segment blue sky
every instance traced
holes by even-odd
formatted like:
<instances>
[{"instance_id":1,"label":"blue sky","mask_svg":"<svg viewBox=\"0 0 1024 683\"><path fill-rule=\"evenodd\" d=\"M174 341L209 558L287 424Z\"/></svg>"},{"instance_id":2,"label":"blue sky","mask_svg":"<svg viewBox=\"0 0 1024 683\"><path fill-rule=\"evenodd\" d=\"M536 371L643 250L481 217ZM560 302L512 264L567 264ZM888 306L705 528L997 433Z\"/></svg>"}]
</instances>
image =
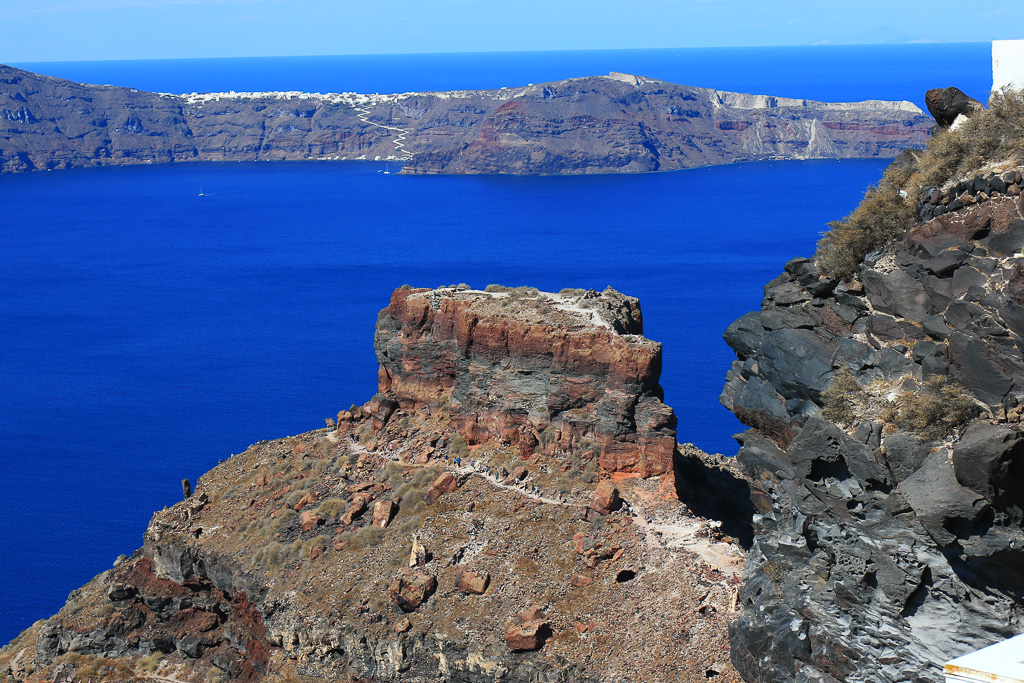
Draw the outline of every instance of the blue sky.
<instances>
[{"instance_id":1,"label":"blue sky","mask_svg":"<svg viewBox=\"0 0 1024 683\"><path fill-rule=\"evenodd\" d=\"M5 28L0 53L1 63L76 60L535 50L784 45L974 41L1024 37L1024 3L972 3L942 0L916 3L882 0L836 2L831 0L518 0L509 3L480 0L365 0L361 2L318 0L0 0L0 24Z\"/></svg>"}]
</instances>

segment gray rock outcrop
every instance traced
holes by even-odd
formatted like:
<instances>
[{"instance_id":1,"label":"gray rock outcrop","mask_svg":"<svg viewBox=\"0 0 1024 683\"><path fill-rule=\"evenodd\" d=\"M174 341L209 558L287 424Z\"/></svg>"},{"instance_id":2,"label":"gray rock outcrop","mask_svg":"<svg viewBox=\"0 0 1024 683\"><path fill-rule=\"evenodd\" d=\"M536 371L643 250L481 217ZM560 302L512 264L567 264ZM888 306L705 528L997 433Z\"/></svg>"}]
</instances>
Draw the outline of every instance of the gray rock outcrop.
<instances>
[{"instance_id":1,"label":"gray rock outcrop","mask_svg":"<svg viewBox=\"0 0 1024 683\"><path fill-rule=\"evenodd\" d=\"M740 596L742 615L731 629L734 663L747 681L941 682L942 662L1021 632L1024 591L1024 426L1020 423L1024 392L1024 260L1017 253L1024 243L1024 207L1019 197L996 196L908 227L904 243L870 256L858 275L846 281L824 278L809 259L790 260L782 274L766 286L762 308L733 322L724 336L737 355L720 400L752 429L740 436L739 463L752 482L756 536ZM961 426L945 434L935 430L956 405ZM926 405L933 411L916 426L899 419ZM854 383L845 395L827 391L840 376ZM845 416L838 407L843 400L854 406Z\"/></svg>"}]
</instances>

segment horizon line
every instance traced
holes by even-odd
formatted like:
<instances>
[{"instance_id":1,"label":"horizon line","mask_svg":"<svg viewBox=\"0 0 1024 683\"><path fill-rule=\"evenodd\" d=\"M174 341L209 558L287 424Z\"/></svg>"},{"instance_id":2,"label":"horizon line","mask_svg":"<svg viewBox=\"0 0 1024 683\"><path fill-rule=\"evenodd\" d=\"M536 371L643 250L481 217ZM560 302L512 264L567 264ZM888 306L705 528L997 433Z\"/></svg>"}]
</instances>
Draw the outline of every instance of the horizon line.
<instances>
[{"instance_id":1,"label":"horizon line","mask_svg":"<svg viewBox=\"0 0 1024 683\"><path fill-rule=\"evenodd\" d=\"M476 50L424 52L381 52L321 54L270 55L158 57L44 60L30 59L0 60L0 63L11 65L24 64L56 64L65 63L208 60L257 59L292 59L330 57L360 57L419 56L508 54L594 52L631 52L677 50L734 50L776 48L819 48L954 45L981 44L990 43L995 41L951 41L932 40L924 41L911 41L887 43L848 43L830 42L772 45L712 46L621 48L591 48L535 50L504 50L482 51Z\"/></svg>"}]
</instances>

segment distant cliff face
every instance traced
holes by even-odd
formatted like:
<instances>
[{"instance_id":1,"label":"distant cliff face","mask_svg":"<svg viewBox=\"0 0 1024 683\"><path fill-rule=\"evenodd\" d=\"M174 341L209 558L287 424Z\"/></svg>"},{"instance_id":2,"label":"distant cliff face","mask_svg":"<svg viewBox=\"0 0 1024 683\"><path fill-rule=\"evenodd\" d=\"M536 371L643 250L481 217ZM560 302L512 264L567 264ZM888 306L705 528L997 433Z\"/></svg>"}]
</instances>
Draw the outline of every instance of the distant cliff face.
<instances>
[{"instance_id":1,"label":"distant cliff face","mask_svg":"<svg viewBox=\"0 0 1024 683\"><path fill-rule=\"evenodd\" d=\"M904 148L924 145L931 121L909 102L826 103L724 92L617 74L500 90L383 95L284 93L229 93L181 96L156 94L119 87L84 85L0 65L0 172L178 161L221 161L387 159L406 162L402 173L464 173L569 174L647 172L770 158L890 158Z\"/></svg>"},{"instance_id":2,"label":"distant cliff face","mask_svg":"<svg viewBox=\"0 0 1024 683\"><path fill-rule=\"evenodd\" d=\"M553 294L533 292L461 292L449 289L431 290L397 290L388 308L381 312L374 345L381 365L380 391L395 396L404 409L420 409L444 403L457 430L472 444L497 439L517 445L525 455L537 450L549 455L563 455L590 448L604 471L672 476L676 420L672 410L661 402L661 345L643 338L639 302L614 291Z\"/></svg>"},{"instance_id":3,"label":"distant cliff face","mask_svg":"<svg viewBox=\"0 0 1024 683\"><path fill-rule=\"evenodd\" d=\"M740 593L743 615L732 628L733 660L747 681L942 681L942 662L1020 632L1024 607L1024 430L1020 420L1024 398L1024 257L1024 210L1018 173L1008 172L953 205L922 205L921 213L940 217L907 225L905 241L872 256L855 276L845 281L823 278L807 258L790 261L781 275L766 286L762 309L734 321L724 336L739 356L730 373L721 401L752 429L743 435L738 460L752 481L756 539Z\"/></svg>"}]
</instances>

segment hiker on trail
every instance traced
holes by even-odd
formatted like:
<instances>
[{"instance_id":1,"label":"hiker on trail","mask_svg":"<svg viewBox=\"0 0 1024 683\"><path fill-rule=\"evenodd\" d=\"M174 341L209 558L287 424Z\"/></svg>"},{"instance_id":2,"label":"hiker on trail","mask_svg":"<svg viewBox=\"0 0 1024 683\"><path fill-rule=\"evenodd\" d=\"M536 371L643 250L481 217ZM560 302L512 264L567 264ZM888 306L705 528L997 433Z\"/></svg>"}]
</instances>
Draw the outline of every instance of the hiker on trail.
<instances>
[{"instance_id":1,"label":"hiker on trail","mask_svg":"<svg viewBox=\"0 0 1024 683\"><path fill-rule=\"evenodd\" d=\"M455 464L457 467L461 467L461 459L462 458L458 457L456 458L455 459Z\"/></svg>"}]
</instances>

